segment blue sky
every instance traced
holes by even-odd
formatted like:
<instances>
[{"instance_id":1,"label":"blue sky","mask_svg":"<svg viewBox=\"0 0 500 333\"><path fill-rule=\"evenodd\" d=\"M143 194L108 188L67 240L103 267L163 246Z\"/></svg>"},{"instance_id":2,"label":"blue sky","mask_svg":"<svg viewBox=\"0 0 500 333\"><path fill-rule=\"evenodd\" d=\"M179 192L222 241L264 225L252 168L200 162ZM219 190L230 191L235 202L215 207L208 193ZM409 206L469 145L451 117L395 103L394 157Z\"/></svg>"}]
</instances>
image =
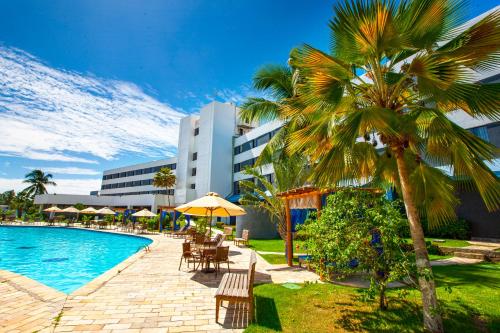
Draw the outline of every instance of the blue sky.
<instances>
[{"instance_id":1,"label":"blue sky","mask_svg":"<svg viewBox=\"0 0 500 333\"><path fill-rule=\"evenodd\" d=\"M325 49L329 46L327 23L331 16L332 1L311 0L307 1L264 0L170 1L137 0L33 1L3 1L0 13L0 75L3 79L0 93L0 191L21 187L21 178L33 167L52 172L59 186L50 191L60 193L85 193L99 186L101 170L175 155L177 139L177 121L185 114L197 112L200 106L214 99L239 103L250 94L252 74L262 65L268 63L285 63L291 48L304 42ZM498 1L476 1L468 7L468 18L473 17L497 5Z\"/></svg>"}]
</instances>

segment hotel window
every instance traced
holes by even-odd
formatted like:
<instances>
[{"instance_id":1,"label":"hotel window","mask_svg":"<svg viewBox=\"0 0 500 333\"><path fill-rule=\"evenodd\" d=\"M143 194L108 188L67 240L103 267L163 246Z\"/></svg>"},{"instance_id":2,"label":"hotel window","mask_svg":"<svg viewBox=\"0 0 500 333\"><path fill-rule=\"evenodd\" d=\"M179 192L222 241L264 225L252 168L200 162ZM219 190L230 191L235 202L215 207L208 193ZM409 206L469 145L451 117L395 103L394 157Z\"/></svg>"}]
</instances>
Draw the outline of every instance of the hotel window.
<instances>
[{"instance_id":1,"label":"hotel window","mask_svg":"<svg viewBox=\"0 0 500 333\"><path fill-rule=\"evenodd\" d=\"M238 163L236 164L234 164L233 172L239 172L240 170L240 164Z\"/></svg>"},{"instance_id":2,"label":"hotel window","mask_svg":"<svg viewBox=\"0 0 500 333\"><path fill-rule=\"evenodd\" d=\"M236 146L235 148L234 146L233 153L235 155L240 154L241 151L240 150L241 147L240 146Z\"/></svg>"},{"instance_id":3,"label":"hotel window","mask_svg":"<svg viewBox=\"0 0 500 333\"><path fill-rule=\"evenodd\" d=\"M266 133L266 134L261 136L256 139L255 140L255 146L259 146L268 143L270 139L270 133Z\"/></svg>"},{"instance_id":4,"label":"hotel window","mask_svg":"<svg viewBox=\"0 0 500 333\"><path fill-rule=\"evenodd\" d=\"M200 135L199 134L199 127L198 127L196 128L195 128L194 132L194 136Z\"/></svg>"},{"instance_id":5,"label":"hotel window","mask_svg":"<svg viewBox=\"0 0 500 333\"><path fill-rule=\"evenodd\" d=\"M196 161L197 159L197 152L194 152L192 158L193 161Z\"/></svg>"},{"instance_id":6,"label":"hotel window","mask_svg":"<svg viewBox=\"0 0 500 333\"><path fill-rule=\"evenodd\" d=\"M236 194L240 194L240 190L239 181L235 181L233 184L233 193Z\"/></svg>"},{"instance_id":7,"label":"hotel window","mask_svg":"<svg viewBox=\"0 0 500 333\"><path fill-rule=\"evenodd\" d=\"M126 177L126 172L121 172L119 175L120 178L125 177Z\"/></svg>"},{"instance_id":8,"label":"hotel window","mask_svg":"<svg viewBox=\"0 0 500 333\"><path fill-rule=\"evenodd\" d=\"M126 174L127 177L129 177L134 175L134 171L127 171Z\"/></svg>"},{"instance_id":9,"label":"hotel window","mask_svg":"<svg viewBox=\"0 0 500 333\"><path fill-rule=\"evenodd\" d=\"M486 126L482 126L478 127L469 129L470 132L481 139L485 141L489 142L489 140L488 131Z\"/></svg>"},{"instance_id":10,"label":"hotel window","mask_svg":"<svg viewBox=\"0 0 500 333\"><path fill-rule=\"evenodd\" d=\"M191 176L196 176L196 168L192 168Z\"/></svg>"},{"instance_id":11,"label":"hotel window","mask_svg":"<svg viewBox=\"0 0 500 333\"><path fill-rule=\"evenodd\" d=\"M134 171L134 175L142 175L143 174L143 170L141 169L136 170Z\"/></svg>"},{"instance_id":12,"label":"hotel window","mask_svg":"<svg viewBox=\"0 0 500 333\"><path fill-rule=\"evenodd\" d=\"M196 185L194 184L190 184L190 188L193 189L197 188L196 187Z\"/></svg>"},{"instance_id":13,"label":"hotel window","mask_svg":"<svg viewBox=\"0 0 500 333\"><path fill-rule=\"evenodd\" d=\"M153 168L145 168L144 170L143 168L143 173L146 174L153 172L152 169Z\"/></svg>"},{"instance_id":14,"label":"hotel window","mask_svg":"<svg viewBox=\"0 0 500 333\"><path fill-rule=\"evenodd\" d=\"M253 148L253 141L248 141L250 142L247 142L241 145L241 152L244 152L249 150Z\"/></svg>"}]
</instances>

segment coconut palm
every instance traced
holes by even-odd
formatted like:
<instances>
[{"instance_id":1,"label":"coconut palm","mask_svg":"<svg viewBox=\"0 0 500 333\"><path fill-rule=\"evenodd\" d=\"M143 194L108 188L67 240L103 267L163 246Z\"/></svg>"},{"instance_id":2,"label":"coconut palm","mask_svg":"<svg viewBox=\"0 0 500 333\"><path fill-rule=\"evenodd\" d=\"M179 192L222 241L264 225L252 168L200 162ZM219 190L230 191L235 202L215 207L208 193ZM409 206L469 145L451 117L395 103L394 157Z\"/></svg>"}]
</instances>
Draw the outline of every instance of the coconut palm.
<instances>
[{"instance_id":1,"label":"coconut palm","mask_svg":"<svg viewBox=\"0 0 500 333\"><path fill-rule=\"evenodd\" d=\"M36 195L43 194L47 193L46 186L49 185L56 186L55 182L51 181L52 177L52 174L45 174L42 170L36 169L25 175L25 180L22 182L32 184L26 188L23 191L28 197L32 198Z\"/></svg>"},{"instance_id":2,"label":"coconut palm","mask_svg":"<svg viewBox=\"0 0 500 333\"><path fill-rule=\"evenodd\" d=\"M448 113L461 109L471 116L500 120L500 83L489 84L477 82L477 73L500 65L500 11L495 11L467 28L458 28L463 2L450 0L388 1L347 0L334 6L334 16L330 23L332 46L328 53L306 45L292 51L290 64L298 77L295 87L301 105L287 110L287 117L304 117L303 127L289 134L287 149L291 152L306 152L313 162L313 181L319 185L358 184L369 181L394 186L403 198L412 237L423 304L425 329L434 332L443 331L434 284L420 219L424 215L432 226L455 219L455 208L458 203L455 192L459 186L477 189L489 210L500 208L500 181L485 164L498 154L498 149L455 124L447 117ZM448 166L451 177L434 166Z\"/></svg>"},{"instance_id":3,"label":"coconut palm","mask_svg":"<svg viewBox=\"0 0 500 333\"><path fill-rule=\"evenodd\" d=\"M175 185L176 181L176 176L171 172L173 171L169 168L165 167L159 170L155 175L153 179L153 185L160 188L165 188L168 192L168 189L173 187ZM168 204L170 207L170 195L167 195Z\"/></svg>"},{"instance_id":4,"label":"coconut palm","mask_svg":"<svg viewBox=\"0 0 500 333\"><path fill-rule=\"evenodd\" d=\"M277 196L278 193L304 185L309 175L309 167L308 160L299 154L292 157L281 158L272 163L274 171L274 181L270 181L261 171L260 167L248 168L243 172L253 178L253 180L243 180L239 182L242 189L242 195L239 201L241 204L253 207L268 213L272 221L276 226L281 237L285 240L286 234L285 208L283 200Z\"/></svg>"},{"instance_id":5,"label":"coconut palm","mask_svg":"<svg viewBox=\"0 0 500 333\"><path fill-rule=\"evenodd\" d=\"M294 76L291 68L287 66L275 65L266 65L259 69L254 76L253 81L253 85L254 89L261 92L265 97L249 97L241 106L240 117L247 122L278 120L283 122L283 126L277 132L266 145L256 162L256 165L262 165L266 163L270 163L279 159L286 158L286 152L283 148L286 146L287 134L292 131L297 126L296 123L300 123L301 117L289 117L287 110L297 105L296 92L294 86Z\"/></svg>"}]
</instances>

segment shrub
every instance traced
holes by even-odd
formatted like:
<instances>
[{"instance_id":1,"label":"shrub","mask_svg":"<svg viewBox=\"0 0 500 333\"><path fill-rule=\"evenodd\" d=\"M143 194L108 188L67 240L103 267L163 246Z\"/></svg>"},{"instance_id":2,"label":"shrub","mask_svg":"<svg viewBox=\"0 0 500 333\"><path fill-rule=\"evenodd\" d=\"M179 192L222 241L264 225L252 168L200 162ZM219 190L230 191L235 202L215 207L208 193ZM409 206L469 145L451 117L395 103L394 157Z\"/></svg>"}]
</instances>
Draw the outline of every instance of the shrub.
<instances>
[{"instance_id":1,"label":"shrub","mask_svg":"<svg viewBox=\"0 0 500 333\"><path fill-rule=\"evenodd\" d=\"M216 227L220 229L223 229L225 226L226 225L222 222L216 222Z\"/></svg>"},{"instance_id":2,"label":"shrub","mask_svg":"<svg viewBox=\"0 0 500 333\"><path fill-rule=\"evenodd\" d=\"M369 272L367 276L370 280L370 288L367 292L367 296L374 298L378 294L380 309L387 309L385 291L389 282L401 280L414 272L412 253L402 250L407 242L398 235L402 225L407 223L397 206L399 202L391 202L381 196L365 191L342 190L328 197L326 206L322 209L320 217L316 220L312 219L299 228L299 234L305 237L305 242L314 264L321 274L327 276L333 272L338 274L342 277L357 272Z\"/></svg>"},{"instance_id":3,"label":"shrub","mask_svg":"<svg viewBox=\"0 0 500 333\"><path fill-rule=\"evenodd\" d=\"M443 238L452 239L469 240L471 236L471 231L470 222L464 219L460 219L441 225L433 227L430 227L426 219L422 217L422 221L421 221L425 236L428 237ZM406 225L401 227L400 235L403 237L410 237L409 227L410 226Z\"/></svg>"}]
</instances>

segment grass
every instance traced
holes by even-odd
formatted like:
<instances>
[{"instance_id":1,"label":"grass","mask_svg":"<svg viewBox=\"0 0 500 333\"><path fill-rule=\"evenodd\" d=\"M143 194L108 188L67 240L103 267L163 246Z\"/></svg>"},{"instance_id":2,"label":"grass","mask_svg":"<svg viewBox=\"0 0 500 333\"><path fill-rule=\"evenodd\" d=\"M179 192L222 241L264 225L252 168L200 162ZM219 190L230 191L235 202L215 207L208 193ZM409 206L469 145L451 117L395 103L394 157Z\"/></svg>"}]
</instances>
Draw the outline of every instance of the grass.
<instances>
[{"instance_id":1,"label":"grass","mask_svg":"<svg viewBox=\"0 0 500 333\"><path fill-rule=\"evenodd\" d=\"M257 251L272 252L285 252L285 242L281 239L250 239L249 242L250 248ZM303 242L301 241L295 240L293 244L294 244L294 252L307 252L302 247ZM297 251L297 245L299 245L299 249Z\"/></svg>"},{"instance_id":2,"label":"grass","mask_svg":"<svg viewBox=\"0 0 500 333\"><path fill-rule=\"evenodd\" d=\"M444 240L444 242L433 242L434 245L435 244L439 246L446 247L456 247L460 248L461 247L465 247L470 245L466 240L446 239L436 238L430 237L426 237L425 240L428 241L432 241L437 239ZM407 238L406 240L410 243L412 243L411 238Z\"/></svg>"},{"instance_id":3,"label":"grass","mask_svg":"<svg viewBox=\"0 0 500 333\"><path fill-rule=\"evenodd\" d=\"M287 260L285 256L280 254L261 254L259 255L269 263L274 265L281 264L287 264ZM298 264L298 258L295 256L294 255L293 262L294 264Z\"/></svg>"},{"instance_id":4,"label":"grass","mask_svg":"<svg viewBox=\"0 0 500 333\"><path fill-rule=\"evenodd\" d=\"M375 301L367 302L362 300L362 290L330 284L308 284L297 290L288 289L278 284L257 285L254 290L256 306L256 322L248 327L245 332L253 333L274 332L422 332L422 321L420 295L417 290L411 290L405 299L397 299L398 290L390 290L389 295L389 310L380 312ZM478 265L444 266L434 268L438 289L438 297L442 302L445 331L466 333L471 332L500 332L500 308L497 303L500 298L500 264L479 264ZM446 289L451 286L451 293Z\"/></svg>"},{"instance_id":5,"label":"grass","mask_svg":"<svg viewBox=\"0 0 500 333\"><path fill-rule=\"evenodd\" d=\"M452 258L454 256L452 255L443 255L429 254L429 259L432 260L436 260Z\"/></svg>"}]
</instances>

